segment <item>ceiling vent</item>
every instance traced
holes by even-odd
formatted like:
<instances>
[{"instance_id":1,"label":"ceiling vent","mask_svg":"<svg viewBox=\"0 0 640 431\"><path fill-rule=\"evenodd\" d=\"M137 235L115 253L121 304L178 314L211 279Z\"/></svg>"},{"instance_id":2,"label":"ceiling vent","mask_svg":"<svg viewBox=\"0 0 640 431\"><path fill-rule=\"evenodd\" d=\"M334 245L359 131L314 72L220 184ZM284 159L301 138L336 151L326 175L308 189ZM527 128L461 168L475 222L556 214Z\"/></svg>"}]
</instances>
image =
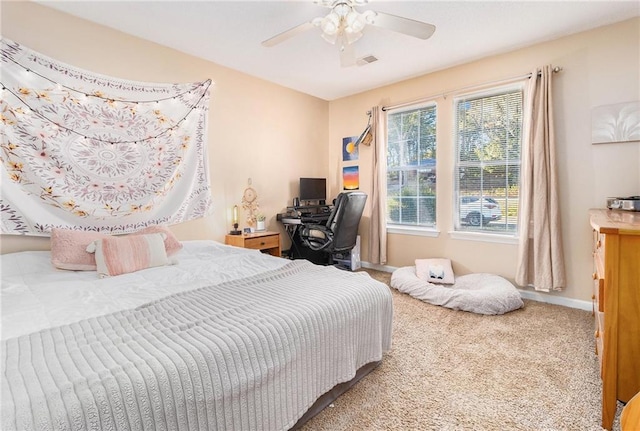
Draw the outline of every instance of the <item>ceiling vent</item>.
<instances>
[{"instance_id":1,"label":"ceiling vent","mask_svg":"<svg viewBox=\"0 0 640 431\"><path fill-rule=\"evenodd\" d=\"M356 64L359 66L362 66L378 61L378 58L372 55L368 55L368 56L363 57L356 60Z\"/></svg>"}]
</instances>

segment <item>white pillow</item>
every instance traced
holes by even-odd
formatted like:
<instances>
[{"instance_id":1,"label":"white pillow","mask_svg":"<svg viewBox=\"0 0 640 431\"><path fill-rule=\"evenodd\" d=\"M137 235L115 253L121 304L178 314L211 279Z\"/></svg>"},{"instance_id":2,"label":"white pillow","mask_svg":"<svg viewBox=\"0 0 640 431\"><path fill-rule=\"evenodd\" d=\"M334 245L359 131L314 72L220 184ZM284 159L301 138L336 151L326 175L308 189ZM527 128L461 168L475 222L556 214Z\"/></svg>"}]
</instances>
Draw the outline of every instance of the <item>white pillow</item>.
<instances>
[{"instance_id":1,"label":"white pillow","mask_svg":"<svg viewBox=\"0 0 640 431\"><path fill-rule=\"evenodd\" d=\"M94 253L97 267L97 271L100 277L113 276L137 271L148 268L176 263L167 257L164 241L166 237L166 233L155 233L143 235L130 235L122 237L109 237L94 241L87 246L87 252Z\"/></svg>"},{"instance_id":2,"label":"white pillow","mask_svg":"<svg viewBox=\"0 0 640 431\"><path fill-rule=\"evenodd\" d=\"M438 258L434 258L430 259L415 259L416 274L419 278L427 281L431 283L442 284L454 284L455 278L452 268L450 259Z\"/></svg>"}]
</instances>

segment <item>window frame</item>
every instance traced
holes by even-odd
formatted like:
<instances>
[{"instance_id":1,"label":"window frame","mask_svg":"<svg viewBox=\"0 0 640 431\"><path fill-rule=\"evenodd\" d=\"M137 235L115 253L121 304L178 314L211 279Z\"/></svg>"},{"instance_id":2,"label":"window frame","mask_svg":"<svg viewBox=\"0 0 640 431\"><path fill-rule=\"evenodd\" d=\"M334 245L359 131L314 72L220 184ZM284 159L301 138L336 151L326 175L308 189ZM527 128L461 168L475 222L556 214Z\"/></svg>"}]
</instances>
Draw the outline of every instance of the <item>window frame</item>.
<instances>
[{"instance_id":1,"label":"window frame","mask_svg":"<svg viewBox=\"0 0 640 431\"><path fill-rule=\"evenodd\" d=\"M518 166L518 212L520 208L520 189L522 182L521 174L523 141L525 130L525 118L526 80L516 82L464 93L455 96L452 101L453 127L452 134L454 147L452 197L452 230L448 234L454 239L460 239L501 243L518 243L520 228L519 217L516 217L515 231L500 231L486 230L481 226L476 229L460 229L462 225L460 219L460 177L459 170L461 166L460 159L459 131L458 126L459 116L458 104L465 101L481 99L510 93L521 92L521 107L522 117L520 127L520 156L517 163L506 161L502 163L490 163L490 165L498 165L508 167ZM481 162L475 165L466 162L462 165L482 169L488 165Z\"/></svg>"},{"instance_id":2,"label":"window frame","mask_svg":"<svg viewBox=\"0 0 640 431\"><path fill-rule=\"evenodd\" d=\"M395 223L390 220L388 208L389 193L388 190L388 182L389 168L388 163L389 147L389 116L395 114L412 111L418 111L427 108L435 108L435 131L434 135L435 141L435 164L433 168L437 178L438 164L437 159L438 155L438 127L439 105L435 99L422 102L385 110L385 121L387 125L385 139L385 215L386 219L387 233L434 237L439 235L437 220L437 207L438 203L437 196L437 179L434 187L434 193L433 200L435 207L433 224L411 224ZM417 173L421 169L418 164L415 169ZM406 167L400 165L399 170L406 170Z\"/></svg>"}]
</instances>

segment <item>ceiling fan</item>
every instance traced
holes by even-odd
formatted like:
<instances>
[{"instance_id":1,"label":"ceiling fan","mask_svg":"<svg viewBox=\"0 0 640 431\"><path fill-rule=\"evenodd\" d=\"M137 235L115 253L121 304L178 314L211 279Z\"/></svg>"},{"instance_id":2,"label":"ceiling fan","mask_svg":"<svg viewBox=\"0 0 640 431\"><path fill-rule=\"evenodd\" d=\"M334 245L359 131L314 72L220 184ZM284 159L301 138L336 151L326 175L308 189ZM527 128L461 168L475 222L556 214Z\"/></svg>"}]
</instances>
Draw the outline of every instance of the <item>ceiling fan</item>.
<instances>
[{"instance_id":1,"label":"ceiling fan","mask_svg":"<svg viewBox=\"0 0 640 431\"><path fill-rule=\"evenodd\" d=\"M411 19L372 10L368 10L361 13L356 10L356 6L365 5L369 0L315 0L314 3L330 8L330 12L325 17L318 17L285 31L262 42L262 46L269 47L274 46L303 32L313 28L321 28L321 36L329 43L338 45L340 53L341 67L347 67L356 64L355 51L352 44L362 37L364 28L369 25L387 29L421 39L428 39L435 31L434 25Z\"/></svg>"}]
</instances>

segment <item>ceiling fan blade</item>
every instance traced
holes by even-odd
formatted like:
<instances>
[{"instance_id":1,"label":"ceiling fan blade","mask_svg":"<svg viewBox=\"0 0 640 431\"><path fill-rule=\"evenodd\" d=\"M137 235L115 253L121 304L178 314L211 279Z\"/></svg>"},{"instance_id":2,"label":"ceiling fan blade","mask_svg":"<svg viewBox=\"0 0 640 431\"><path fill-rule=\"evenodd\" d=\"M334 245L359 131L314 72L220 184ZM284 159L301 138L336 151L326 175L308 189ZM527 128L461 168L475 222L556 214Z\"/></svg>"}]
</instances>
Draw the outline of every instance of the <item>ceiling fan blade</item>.
<instances>
[{"instance_id":1,"label":"ceiling fan blade","mask_svg":"<svg viewBox=\"0 0 640 431\"><path fill-rule=\"evenodd\" d=\"M262 45L266 47L271 47L284 41L308 30L316 26L310 21L304 23L285 31L262 42Z\"/></svg>"},{"instance_id":2,"label":"ceiling fan blade","mask_svg":"<svg viewBox=\"0 0 640 431\"><path fill-rule=\"evenodd\" d=\"M356 55L355 50L352 44L345 44L340 47L340 63L343 68L354 66L356 63Z\"/></svg>"},{"instance_id":3,"label":"ceiling fan blade","mask_svg":"<svg viewBox=\"0 0 640 431\"><path fill-rule=\"evenodd\" d=\"M422 39L427 39L432 36L436 28L434 25L411 19L385 13L381 12L375 12L375 16L371 17L369 23L375 26L387 29Z\"/></svg>"}]
</instances>

